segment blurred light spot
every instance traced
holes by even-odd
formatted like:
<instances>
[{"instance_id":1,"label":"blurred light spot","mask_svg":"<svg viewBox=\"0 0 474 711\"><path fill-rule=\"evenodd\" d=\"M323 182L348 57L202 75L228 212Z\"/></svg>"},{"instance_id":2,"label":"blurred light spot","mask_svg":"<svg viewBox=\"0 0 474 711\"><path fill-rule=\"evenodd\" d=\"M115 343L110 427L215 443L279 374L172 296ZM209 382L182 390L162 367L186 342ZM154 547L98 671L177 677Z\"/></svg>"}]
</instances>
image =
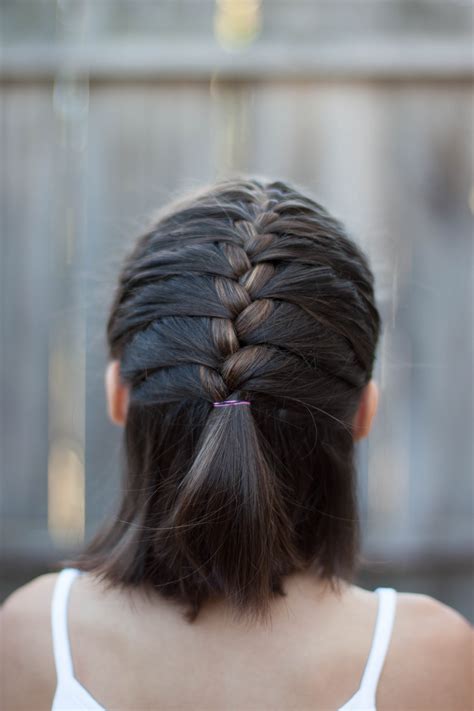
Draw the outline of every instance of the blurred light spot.
<instances>
[{"instance_id":1,"label":"blurred light spot","mask_svg":"<svg viewBox=\"0 0 474 711\"><path fill-rule=\"evenodd\" d=\"M261 25L261 0L216 0L216 7L214 17L214 31L215 37L221 46L227 49L236 49L247 46L253 42L260 33Z\"/></svg>"},{"instance_id":2,"label":"blurred light spot","mask_svg":"<svg viewBox=\"0 0 474 711\"><path fill-rule=\"evenodd\" d=\"M72 72L68 72L64 71L55 78L52 97L54 110L57 115L65 120L77 121L86 118L89 110L89 87L88 80L83 77L77 76Z\"/></svg>"},{"instance_id":3,"label":"blurred light spot","mask_svg":"<svg viewBox=\"0 0 474 711\"><path fill-rule=\"evenodd\" d=\"M209 92L211 99L215 99L219 98L220 83L218 71L214 70L211 75L209 86Z\"/></svg>"},{"instance_id":4,"label":"blurred light spot","mask_svg":"<svg viewBox=\"0 0 474 711\"><path fill-rule=\"evenodd\" d=\"M50 421L54 413L55 424L67 418L67 410L61 410L61 404L64 399L64 393L68 393L67 368L66 354L61 345L58 334L55 334L55 339L51 334L50 338L49 369L49 405Z\"/></svg>"},{"instance_id":5,"label":"blurred light spot","mask_svg":"<svg viewBox=\"0 0 474 711\"><path fill-rule=\"evenodd\" d=\"M397 252L395 264L393 266L392 278L391 291L391 325L392 329L395 329L397 311L399 292L399 256Z\"/></svg>"},{"instance_id":6,"label":"blurred light spot","mask_svg":"<svg viewBox=\"0 0 474 711\"><path fill-rule=\"evenodd\" d=\"M66 223L65 227L66 249L66 265L72 265L75 251L75 240L76 236L75 231L75 216L74 211L71 207L65 206L65 215Z\"/></svg>"},{"instance_id":7,"label":"blurred light spot","mask_svg":"<svg viewBox=\"0 0 474 711\"><path fill-rule=\"evenodd\" d=\"M59 544L76 544L82 542L84 538L85 506L85 493L83 452L78 453L68 442L58 440L51 443L48 460L48 530L54 541Z\"/></svg>"},{"instance_id":8,"label":"blurred light spot","mask_svg":"<svg viewBox=\"0 0 474 711\"><path fill-rule=\"evenodd\" d=\"M471 187L470 192L468 198L468 202L469 208L472 214L474 214L474 185L472 186Z\"/></svg>"}]
</instances>

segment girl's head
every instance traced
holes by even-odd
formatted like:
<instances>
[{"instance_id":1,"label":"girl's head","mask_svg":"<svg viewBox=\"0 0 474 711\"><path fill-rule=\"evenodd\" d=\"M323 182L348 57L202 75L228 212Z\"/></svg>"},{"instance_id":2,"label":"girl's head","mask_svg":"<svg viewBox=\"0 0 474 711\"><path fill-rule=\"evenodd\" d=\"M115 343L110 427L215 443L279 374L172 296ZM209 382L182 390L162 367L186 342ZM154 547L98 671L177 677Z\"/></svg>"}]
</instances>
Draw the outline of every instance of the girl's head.
<instances>
[{"instance_id":1,"label":"girl's head","mask_svg":"<svg viewBox=\"0 0 474 711\"><path fill-rule=\"evenodd\" d=\"M373 277L365 257L341 226L319 203L285 182L248 178L223 180L172 204L137 242L122 268L107 327L110 361L107 373L108 410L115 421L124 424L125 478L120 511L74 563L82 569L93 571L114 584L153 588L187 606L187 619L194 620L206 598L217 596L228 599L236 611L265 620L274 594L284 594L281 580L292 572L310 570L336 588L340 579L349 580L355 572L359 546L354 463L354 441L368 432L376 406L377 390L371 379L381 320L374 300ZM252 404L216 408L213 403L229 399L247 400Z\"/></svg>"}]
</instances>

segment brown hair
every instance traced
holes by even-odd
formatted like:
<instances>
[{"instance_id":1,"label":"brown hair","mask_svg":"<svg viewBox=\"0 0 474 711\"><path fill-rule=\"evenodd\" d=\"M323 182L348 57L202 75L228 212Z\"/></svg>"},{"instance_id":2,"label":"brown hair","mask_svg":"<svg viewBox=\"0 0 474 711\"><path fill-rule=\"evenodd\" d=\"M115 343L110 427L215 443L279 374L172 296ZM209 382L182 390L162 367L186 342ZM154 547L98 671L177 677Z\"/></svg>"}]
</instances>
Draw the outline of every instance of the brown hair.
<instances>
[{"instance_id":1,"label":"brown hair","mask_svg":"<svg viewBox=\"0 0 474 711\"><path fill-rule=\"evenodd\" d=\"M309 569L337 590L339 579L352 579L358 562L359 541L352 422L364 387L371 378L381 320L374 300L373 277L366 258L338 221L311 197L285 182L235 176L210 185L170 205L138 240L123 266L107 326L110 357L120 360L121 379L130 386L130 401L124 433L124 486L119 512L72 563L112 584L153 589L186 606L186 618L193 622L206 598L224 595L238 614L266 621L274 594L284 595L282 576ZM232 398L250 400L251 406L213 407L213 402Z\"/></svg>"}]
</instances>

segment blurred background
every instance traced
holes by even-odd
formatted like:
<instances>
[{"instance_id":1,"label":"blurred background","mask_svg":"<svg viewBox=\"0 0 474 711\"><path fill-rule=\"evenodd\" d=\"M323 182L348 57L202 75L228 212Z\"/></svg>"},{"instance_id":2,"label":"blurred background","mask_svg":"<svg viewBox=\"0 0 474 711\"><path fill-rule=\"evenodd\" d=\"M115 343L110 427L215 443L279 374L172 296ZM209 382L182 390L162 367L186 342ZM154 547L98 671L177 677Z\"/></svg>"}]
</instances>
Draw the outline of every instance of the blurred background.
<instances>
[{"instance_id":1,"label":"blurred background","mask_svg":"<svg viewBox=\"0 0 474 711\"><path fill-rule=\"evenodd\" d=\"M473 228L473 5L458 0L2 0L3 45L1 70L2 179L1 291L2 303L1 436L1 598L80 546L116 506L120 482L120 431L107 421L104 397L105 323L121 258L158 207L181 193L222 176L244 173L292 181L310 192L343 221L368 254L376 274L378 299L384 322L375 375L381 387L380 411L371 437L357 446L365 563L357 582L363 586L392 585L401 590L427 593L451 605L474 622L472 595L473 571Z\"/></svg>"}]
</instances>

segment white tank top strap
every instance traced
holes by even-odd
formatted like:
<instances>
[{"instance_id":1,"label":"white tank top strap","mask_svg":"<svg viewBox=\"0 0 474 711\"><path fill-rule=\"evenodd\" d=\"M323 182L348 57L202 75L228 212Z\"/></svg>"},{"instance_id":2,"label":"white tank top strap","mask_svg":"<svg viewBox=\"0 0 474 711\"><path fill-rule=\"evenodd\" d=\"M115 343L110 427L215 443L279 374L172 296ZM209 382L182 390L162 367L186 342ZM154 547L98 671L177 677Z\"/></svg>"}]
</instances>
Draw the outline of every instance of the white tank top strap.
<instances>
[{"instance_id":1,"label":"white tank top strap","mask_svg":"<svg viewBox=\"0 0 474 711\"><path fill-rule=\"evenodd\" d=\"M375 709L375 701L377 688L379 680L383 668L390 641L395 617L396 603L396 590L388 587L380 587L376 589L379 598L379 604L371 648L361 682L360 688L361 694L368 704L372 705Z\"/></svg>"},{"instance_id":2,"label":"white tank top strap","mask_svg":"<svg viewBox=\"0 0 474 711\"><path fill-rule=\"evenodd\" d=\"M59 574L56 580L51 605L51 617L53 650L58 682L74 676L73 665L68 632L67 615L67 610L68 598L70 587L73 581L81 572L74 568L65 568Z\"/></svg>"}]
</instances>

